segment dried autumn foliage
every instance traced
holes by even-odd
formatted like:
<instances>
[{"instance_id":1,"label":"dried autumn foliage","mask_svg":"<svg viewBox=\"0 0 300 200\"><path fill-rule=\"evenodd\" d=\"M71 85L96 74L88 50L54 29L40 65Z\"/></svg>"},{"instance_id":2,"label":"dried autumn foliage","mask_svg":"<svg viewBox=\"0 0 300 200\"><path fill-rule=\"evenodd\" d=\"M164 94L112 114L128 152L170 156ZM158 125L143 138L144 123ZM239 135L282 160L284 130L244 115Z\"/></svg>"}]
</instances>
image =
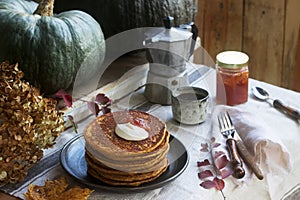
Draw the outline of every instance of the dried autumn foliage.
<instances>
[{"instance_id":1,"label":"dried autumn foliage","mask_svg":"<svg viewBox=\"0 0 300 200\"><path fill-rule=\"evenodd\" d=\"M50 181L48 180L46 181L44 186L39 186L31 184L28 187L28 192L24 194L27 200L54 200L52 199L61 200L84 200L88 199L88 198L93 191L87 188L82 189L84 188L75 187L68 189L68 183L66 178L62 177L61 179L57 180Z\"/></svg>"},{"instance_id":2,"label":"dried autumn foliage","mask_svg":"<svg viewBox=\"0 0 300 200\"><path fill-rule=\"evenodd\" d=\"M215 188L216 190L221 192L223 199L227 199L226 198L223 192L225 185L224 179L230 176L233 172L231 168L230 163L224 151L222 151L218 150L218 147L222 145L221 144L216 142L216 140L213 136L210 141L210 144L206 143L202 143L200 151L209 153L209 155L210 159L206 159L202 161L198 161L197 166L199 167L198 178L203 181L200 185L200 186L206 189L208 189Z\"/></svg>"},{"instance_id":3,"label":"dried autumn foliage","mask_svg":"<svg viewBox=\"0 0 300 200\"><path fill-rule=\"evenodd\" d=\"M39 90L28 83L22 80L23 76L22 72L18 70L18 64L12 65L6 62L0 63L0 185L4 185L8 183L15 183L24 180L28 170L31 166L41 159L43 155L43 149L45 149L53 146L56 138L64 129L64 125L63 114L56 110L56 106L57 102L53 99L43 98L40 94Z\"/></svg>"},{"instance_id":4,"label":"dried autumn foliage","mask_svg":"<svg viewBox=\"0 0 300 200\"><path fill-rule=\"evenodd\" d=\"M111 112L111 108L110 107L112 103L112 100L108 98L105 94L101 93L99 93L98 95L97 93L95 100L93 101L87 102L87 105L88 107L92 112L96 116L98 116L101 110L102 114L105 114Z\"/></svg>"}]
</instances>

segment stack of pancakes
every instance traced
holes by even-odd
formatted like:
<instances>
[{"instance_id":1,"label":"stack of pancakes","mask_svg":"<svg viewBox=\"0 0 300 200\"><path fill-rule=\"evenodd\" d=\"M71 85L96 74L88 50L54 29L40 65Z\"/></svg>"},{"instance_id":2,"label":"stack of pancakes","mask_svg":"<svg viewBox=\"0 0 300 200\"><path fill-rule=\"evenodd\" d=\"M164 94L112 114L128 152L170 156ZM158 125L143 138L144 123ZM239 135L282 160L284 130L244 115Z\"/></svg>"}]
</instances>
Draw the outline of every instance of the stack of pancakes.
<instances>
[{"instance_id":1,"label":"stack of pancakes","mask_svg":"<svg viewBox=\"0 0 300 200\"><path fill-rule=\"evenodd\" d=\"M94 177L109 185L128 186L136 186L153 180L160 176L169 166L169 162L167 158L167 154L169 150L169 133L166 129L166 125L156 117L144 112L132 110L128 111L118 111L100 116L89 124L84 131L84 137L86 142L85 147L86 151L85 156L88 168L88 173ZM149 137L143 140L135 141L126 140L118 136L115 132L116 124L130 123L145 129L149 133Z\"/></svg>"}]
</instances>

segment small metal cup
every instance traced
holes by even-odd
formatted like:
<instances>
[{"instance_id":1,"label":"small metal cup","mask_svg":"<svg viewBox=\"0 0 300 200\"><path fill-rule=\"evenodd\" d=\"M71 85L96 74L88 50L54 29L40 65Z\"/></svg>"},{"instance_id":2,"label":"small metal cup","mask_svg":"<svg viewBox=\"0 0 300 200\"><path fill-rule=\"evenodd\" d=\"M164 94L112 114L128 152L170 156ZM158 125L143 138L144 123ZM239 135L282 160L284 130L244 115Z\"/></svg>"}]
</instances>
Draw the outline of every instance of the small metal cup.
<instances>
[{"instance_id":1,"label":"small metal cup","mask_svg":"<svg viewBox=\"0 0 300 200\"><path fill-rule=\"evenodd\" d=\"M196 87L192 87L188 86L189 87L182 87L177 89L173 91L172 96L172 106L173 118L177 121L184 124L193 125L201 123L205 121L207 114L209 102L209 93L204 89Z\"/></svg>"}]
</instances>

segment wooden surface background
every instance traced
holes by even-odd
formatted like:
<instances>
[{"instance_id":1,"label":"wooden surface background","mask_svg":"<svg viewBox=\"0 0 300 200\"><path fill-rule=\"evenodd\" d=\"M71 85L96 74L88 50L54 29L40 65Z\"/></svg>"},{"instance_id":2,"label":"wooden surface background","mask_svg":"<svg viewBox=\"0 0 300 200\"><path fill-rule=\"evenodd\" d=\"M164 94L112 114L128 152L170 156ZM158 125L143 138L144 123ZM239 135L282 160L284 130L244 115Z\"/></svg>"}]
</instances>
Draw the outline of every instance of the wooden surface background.
<instances>
[{"instance_id":1,"label":"wooden surface background","mask_svg":"<svg viewBox=\"0 0 300 200\"><path fill-rule=\"evenodd\" d=\"M198 27L202 45L212 58L215 59L216 54L222 51L229 50L235 50L242 51L248 54L250 58L249 67L250 73L250 77L273 84L298 91L300 91L300 27L300 0L204 0L198 0L198 13L196 23Z\"/></svg>"}]
</instances>

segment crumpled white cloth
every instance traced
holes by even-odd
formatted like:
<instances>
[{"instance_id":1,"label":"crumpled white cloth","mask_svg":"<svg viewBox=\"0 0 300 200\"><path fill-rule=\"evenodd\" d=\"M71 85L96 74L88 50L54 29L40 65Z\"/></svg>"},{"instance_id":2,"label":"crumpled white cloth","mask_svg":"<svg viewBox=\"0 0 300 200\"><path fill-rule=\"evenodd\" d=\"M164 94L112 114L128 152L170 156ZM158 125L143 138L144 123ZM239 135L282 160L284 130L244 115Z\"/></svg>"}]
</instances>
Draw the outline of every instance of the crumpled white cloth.
<instances>
[{"instance_id":1,"label":"crumpled white cloth","mask_svg":"<svg viewBox=\"0 0 300 200\"><path fill-rule=\"evenodd\" d=\"M251 111L246 111L240 108L221 105L214 106L212 113L212 118L211 131L212 137L215 137L217 141L225 141L220 132L219 125L217 117L220 112L228 112L239 135L242 140L247 148L254 157L255 162L257 162L265 175L271 172L273 176L274 175L286 174L290 172L292 168L292 164L289 151L279 138L276 135L273 129L266 124L263 119L261 119L257 113L251 113Z\"/></svg>"}]
</instances>

